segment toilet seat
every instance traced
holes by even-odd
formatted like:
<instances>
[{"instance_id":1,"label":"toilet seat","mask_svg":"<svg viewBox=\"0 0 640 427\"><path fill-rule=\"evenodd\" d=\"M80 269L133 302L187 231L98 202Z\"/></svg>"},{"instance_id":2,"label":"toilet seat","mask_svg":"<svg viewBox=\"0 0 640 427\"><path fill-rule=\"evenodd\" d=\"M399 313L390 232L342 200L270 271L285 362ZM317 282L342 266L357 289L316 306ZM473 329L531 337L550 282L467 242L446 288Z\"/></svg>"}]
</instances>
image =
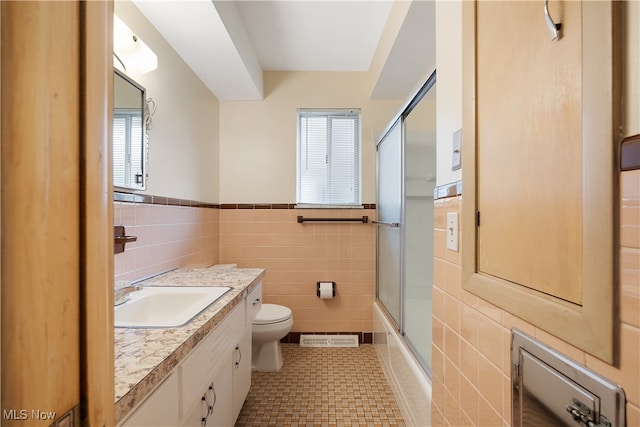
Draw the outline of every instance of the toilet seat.
<instances>
[{"instance_id":1,"label":"toilet seat","mask_svg":"<svg viewBox=\"0 0 640 427\"><path fill-rule=\"evenodd\" d=\"M292 311L287 307L275 304L262 304L261 308L258 313L256 317L252 323L255 325L264 325L282 322L288 320L292 315Z\"/></svg>"}]
</instances>

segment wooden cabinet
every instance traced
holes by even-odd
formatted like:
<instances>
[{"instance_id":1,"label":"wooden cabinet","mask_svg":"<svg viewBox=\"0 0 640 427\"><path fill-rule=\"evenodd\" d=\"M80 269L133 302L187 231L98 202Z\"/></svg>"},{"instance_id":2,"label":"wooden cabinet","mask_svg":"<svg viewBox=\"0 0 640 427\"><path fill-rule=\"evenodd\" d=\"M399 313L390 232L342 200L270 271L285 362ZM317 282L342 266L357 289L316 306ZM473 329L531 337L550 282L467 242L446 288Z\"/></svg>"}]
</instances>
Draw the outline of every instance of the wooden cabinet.
<instances>
[{"instance_id":1,"label":"wooden cabinet","mask_svg":"<svg viewBox=\"0 0 640 427\"><path fill-rule=\"evenodd\" d=\"M476 134L477 182L478 186L477 203L481 224L478 228L478 268L480 272L526 286L576 304L582 304L583 261L582 244L583 211L582 182L583 169L582 158L583 131L582 103L581 4L577 2L563 2L563 35L560 40L552 42L543 20L542 7L539 2L499 2L490 5L479 3L477 17L477 114Z\"/></svg>"},{"instance_id":2,"label":"wooden cabinet","mask_svg":"<svg viewBox=\"0 0 640 427\"><path fill-rule=\"evenodd\" d=\"M614 271L615 187L619 97L618 6L615 2L549 2L549 11L562 25L560 39L552 41L545 19L543 2L466 2L463 6L463 165L463 287L481 297L603 360L613 362L615 275Z\"/></svg>"}]
</instances>

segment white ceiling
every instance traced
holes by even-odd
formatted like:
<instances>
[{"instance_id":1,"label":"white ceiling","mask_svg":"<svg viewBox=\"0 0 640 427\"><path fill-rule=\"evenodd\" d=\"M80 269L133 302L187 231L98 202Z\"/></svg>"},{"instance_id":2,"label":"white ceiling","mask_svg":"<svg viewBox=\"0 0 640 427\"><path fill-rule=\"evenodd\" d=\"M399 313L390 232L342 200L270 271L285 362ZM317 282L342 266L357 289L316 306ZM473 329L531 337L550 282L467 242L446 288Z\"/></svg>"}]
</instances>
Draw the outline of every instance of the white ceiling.
<instances>
[{"instance_id":1,"label":"white ceiling","mask_svg":"<svg viewBox=\"0 0 640 427\"><path fill-rule=\"evenodd\" d=\"M435 25L433 0L395 0L409 5L400 28L389 26L394 0L243 0L238 1L184 0L133 0L136 5L215 95L222 100L247 100L263 98L262 71L365 71L369 70L381 40L392 32L393 42L389 49L372 92L372 98L406 98L417 84L435 68Z\"/></svg>"},{"instance_id":2,"label":"white ceiling","mask_svg":"<svg viewBox=\"0 0 640 427\"><path fill-rule=\"evenodd\" d=\"M255 47L258 58L264 70L329 71L367 71L385 25L391 6L391 1L240 1L236 5L245 25L246 30Z\"/></svg>"}]
</instances>

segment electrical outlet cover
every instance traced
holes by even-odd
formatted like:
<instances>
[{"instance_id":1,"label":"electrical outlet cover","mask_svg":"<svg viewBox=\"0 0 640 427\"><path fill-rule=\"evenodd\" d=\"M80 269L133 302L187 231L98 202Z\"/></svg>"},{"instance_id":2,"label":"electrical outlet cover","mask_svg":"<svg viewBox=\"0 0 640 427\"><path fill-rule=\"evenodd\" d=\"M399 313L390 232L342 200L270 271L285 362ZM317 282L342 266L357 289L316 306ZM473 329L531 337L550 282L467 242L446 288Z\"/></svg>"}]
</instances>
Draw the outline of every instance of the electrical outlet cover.
<instances>
[{"instance_id":1,"label":"electrical outlet cover","mask_svg":"<svg viewBox=\"0 0 640 427\"><path fill-rule=\"evenodd\" d=\"M447 249L458 252L459 239L458 220L458 212L448 212L447 215L447 230L446 228L447 236Z\"/></svg>"}]
</instances>

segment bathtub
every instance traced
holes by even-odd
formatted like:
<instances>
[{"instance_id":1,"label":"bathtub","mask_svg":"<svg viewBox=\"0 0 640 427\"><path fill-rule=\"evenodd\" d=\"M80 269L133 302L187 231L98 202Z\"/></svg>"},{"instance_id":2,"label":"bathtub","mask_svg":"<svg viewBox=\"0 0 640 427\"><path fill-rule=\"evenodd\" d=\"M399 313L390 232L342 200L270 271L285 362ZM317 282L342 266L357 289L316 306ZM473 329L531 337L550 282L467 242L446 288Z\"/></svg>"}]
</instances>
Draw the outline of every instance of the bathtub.
<instances>
[{"instance_id":1,"label":"bathtub","mask_svg":"<svg viewBox=\"0 0 640 427\"><path fill-rule=\"evenodd\" d=\"M425 427L431 425L431 381L409 350L376 301L373 308L374 345L384 371L390 384L407 427Z\"/></svg>"}]
</instances>

